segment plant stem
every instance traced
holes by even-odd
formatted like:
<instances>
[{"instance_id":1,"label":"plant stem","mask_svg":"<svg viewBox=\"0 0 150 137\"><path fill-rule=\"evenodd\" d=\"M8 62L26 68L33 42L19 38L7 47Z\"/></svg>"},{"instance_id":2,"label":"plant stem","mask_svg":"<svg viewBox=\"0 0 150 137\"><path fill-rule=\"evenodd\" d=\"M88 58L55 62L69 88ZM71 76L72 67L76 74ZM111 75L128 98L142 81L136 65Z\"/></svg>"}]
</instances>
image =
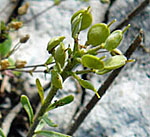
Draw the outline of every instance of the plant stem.
<instances>
[{"instance_id":1,"label":"plant stem","mask_svg":"<svg viewBox=\"0 0 150 137\"><path fill-rule=\"evenodd\" d=\"M50 90L44 102L39 111L36 115L34 119L34 122L31 126L28 132L27 137L32 137L36 128L40 121L40 117L41 117L45 114L46 110L50 104L54 96L56 95L58 88L57 88L53 86L51 86Z\"/></svg>"},{"instance_id":2,"label":"plant stem","mask_svg":"<svg viewBox=\"0 0 150 137\"><path fill-rule=\"evenodd\" d=\"M33 135L36 128L40 121L40 117L42 117L45 113L48 107L51 103L52 99L53 99L57 92L58 88L57 88L53 86L51 86L50 90L44 102L39 111L36 115L34 119L34 122L31 126L28 132L27 137L32 137L32 135ZM77 63L73 58L69 63L68 61L68 64L61 74L63 79L63 82L70 74L67 73L67 72L72 70L73 68Z\"/></svg>"},{"instance_id":3,"label":"plant stem","mask_svg":"<svg viewBox=\"0 0 150 137\"><path fill-rule=\"evenodd\" d=\"M98 101L99 101L106 92L106 91L118 75L122 69L123 67L120 68L115 70L114 70L105 81L100 88L99 87L98 93L101 97L99 100L95 94L92 98L88 103L83 109L79 115L76 115L76 116L73 121L68 127L66 133L66 134L71 135L75 134L74 133L78 128L86 117L94 107ZM142 40L142 32L140 31L138 35L128 49L125 54L126 57L129 58L135 50L140 44Z\"/></svg>"}]
</instances>

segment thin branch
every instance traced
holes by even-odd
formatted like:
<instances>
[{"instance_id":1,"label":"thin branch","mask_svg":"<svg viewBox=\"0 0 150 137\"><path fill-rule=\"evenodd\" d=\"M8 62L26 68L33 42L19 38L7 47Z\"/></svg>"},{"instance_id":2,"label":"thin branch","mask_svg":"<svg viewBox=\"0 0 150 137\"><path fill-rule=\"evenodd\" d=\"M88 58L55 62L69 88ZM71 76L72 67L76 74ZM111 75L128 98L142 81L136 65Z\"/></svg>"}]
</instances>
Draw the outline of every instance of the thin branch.
<instances>
[{"instance_id":1,"label":"thin branch","mask_svg":"<svg viewBox=\"0 0 150 137\"><path fill-rule=\"evenodd\" d=\"M55 6L56 6L58 5L54 3L54 4L51 5L45 9L33 16L29 19L25 21L24 20L24 24L26 24L30 22L36 18L40 16L46 12L51 9ZM66 0L62 0L60 2L64 1Z\"/></svg>"},{"instance_id":2,"label":"thin branch","mask_svg":"<svg viewBox=\"0 0 150 137\"><path fill-rule=\"evenodd\" d=\"M78 128L83 121L90 112L94 107L96 104L102 97L106 92L106 91L110 86L115 79L118 75L122 69L123 67L120 68L115 70L114 70L104 82L100 88L99 88L98 92L101 97L99 100L95 94L89 102L83 109L80 114L76 116L74 120L71 124L71 125L68 126L68 130L67 130L66 134L71 135L75 134L74 133ZM140 44L142 40L142 32L141 30L133 42L130 46L125 53L125 55L128 59L130 57L135 50Z\"/></svg>"},{"instance_id":3,"label":"thin branch","mask_svg":"<svg viewBox=\"0 0 150 137\"><path fill-rule=\"evenodd\" d=\"M149 5L150 1L150 0L145 0L139 4L135 9L132 9L134 10L130 12L120 23L116 26L114 30L111 31L113 31L117 29L119 29L127 25L130 21L131 19L132 21L133 17L135 17L137 15L144 9Z\"/></svg>"},{"instance_id":4,"label":"thin branch","mask_svg":"<svg viewBox=\"0 0 150 137\"><path fill-rule=\"evenodd\" d=\"M41 67L45 67L45 64L36 64L38 65L33 65L25 66L21 68L20 69L15 67L16 66L11 66L5 69L0 69L0 73L2 71L8 70L17 71L23 71L21 72L26 71L32 71L30 70L23 70L21 69L30 68L34 68ZM56 62L53 62L48 65L51 65L55 63ZM42 72L43 72L43 71L42 70Z\"/></svg>"}]
</instances>

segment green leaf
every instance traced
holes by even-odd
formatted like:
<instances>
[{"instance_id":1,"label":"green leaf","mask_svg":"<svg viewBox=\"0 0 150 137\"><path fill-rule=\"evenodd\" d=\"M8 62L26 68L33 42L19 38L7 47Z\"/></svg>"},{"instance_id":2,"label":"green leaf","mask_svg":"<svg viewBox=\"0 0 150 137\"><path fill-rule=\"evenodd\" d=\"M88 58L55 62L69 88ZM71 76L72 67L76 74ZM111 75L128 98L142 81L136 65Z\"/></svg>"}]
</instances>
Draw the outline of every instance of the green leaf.
<instances>
[{"instance_id":1,"label":"green leaf","mask_svg":"<svg viewBox=\"0 0 150 137\"><path fill-rule=\"evenodd\" d=\"M35 132L41 130L42 130L42 129L45 125L46 124L44 120L42 119L41 119L37 127L36 126Z\"/></svg>"},{"instance_id":2,"label":"green leaf","mask_svg":"<svg viewBox=\"0 0 150 137\"><path fill-rule=\"evenodd\" d=\"M39 79L36 79L36 84L38 91L39 97L40 95L41 102L43 105L44 99L44 90L41 84Z\"/></svg>"},{"instance_id":3,"label":"green leaf","mask_svg":"<svg viewBox=\"0 0 150 137\"><path fill-rule=\"evenodd\" d=\"M36 131L35 134L38 134L42 136L51 137L72 137L70 136L56 132L52 131L46 131L42 130L40 131Z\"/></svg>"},{"instance_id":4,"label":"green leaf","mask_svg":"<svg viewBox=\"0 0 150 137\"><path fill-rule=\"evenodd\" d=\"M9 52L11 48L12 42L12 41L9 35L8 35L5 40L1 43L0 44L0 57L2 57L6 56Z\"/></svg>"},{"instance_id":5,"label":"green leaf","mask_svg":"<svg viewBox=\"0 0 150 137\"><path fill-rule=\"evenodd\" d=\"M53 60L53 58L54 57L50 56L45 63L47 65L51 64Z\"/></svg>"},{"instance_id":6,"label":"green leaf","mask_svg":"<svg viewBox=\"0 0 150 137\"><path fill-rule=\"evenodd\" d=\"M54 123L51 119L48 118L48 114L45 114L42 118L47 125L51 127L57 127L58 125Z\"/></svg>"},{"instance_id":7,"label":"green leaf","mask_svg":"<svg viewBox=\"0 0 150 137\"><path fill-rule=\"evenodd\" d=\"M1 128L0 129L0 137L6 137L3 132Z\"/></svg>"},{"instance_id":8,"label":"green leaf","mask_svg":"<svg viewBox=\"0 0 150 137\"><path fill-rule=\"evenodd\" d=\"M70 103L74 100L74 96L70 95L67 96L63 98L62 98L54 103L49 105L49 108L48 106L47 111L49 111L56 108L66 105Z\"/></svg>"},{"instance_id":9,"label":"green leaf","mask_svg":"<svg viewBox=\"0 0 150 137\"><path fill-rule=\"evenodd\" d=\"M99 99L100 97L100 96L97 91L95 87L94 87L90 81L82 79L74 73L72 74L73 76L79 83L83 88L92 90L92 92L93 90Z\"/></svg>"},{"instance_id":10,"label":"green leaf","mask_svg":"<svg viewBox=\"0 0 150 137\"><path fill-rule=\"evenodd\" d=\"M110 70L119 68L125 65L127 60L127 58L123 55L117 55L115 56L114 56L106 60L104 64L104 69Z\"/></svg>"},{"instance_id":11,"label":"green leaf","mask_svg":"<svg viewBox=\"0 0 150 137\"><path fill-rule=\"evenodd\" d=\"M27 96L23 95L21 97L21 102L23 107L27 113L28 115L30 124L34 123L33 122L33 116L34 116L32 107Z\"/></svg>"}]
</instances>

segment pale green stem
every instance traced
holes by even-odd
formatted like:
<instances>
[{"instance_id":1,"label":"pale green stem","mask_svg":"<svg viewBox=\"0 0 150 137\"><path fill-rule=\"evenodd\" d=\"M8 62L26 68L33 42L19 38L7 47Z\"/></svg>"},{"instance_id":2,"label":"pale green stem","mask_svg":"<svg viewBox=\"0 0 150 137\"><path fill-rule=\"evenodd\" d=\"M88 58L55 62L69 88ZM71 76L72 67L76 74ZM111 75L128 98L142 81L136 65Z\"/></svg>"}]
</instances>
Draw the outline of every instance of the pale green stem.
<instances>
[{"instance_id":1,"label":"pale green stem","mask_svg":"<svg viewBox=\"0 0 150 137\"><path fill-rule=\"evenodd\" d=\"M34 119L34 121L30 128L28 132L27 137L32 137L36 128L40 121L40 117L41 117L45 114L48 107L50 105L53 98L56 94L58 89L59 88L57 88L53 86L51 86L50 90L44 102L39 111L36 115Z\"/></svg>"}]
</instances>

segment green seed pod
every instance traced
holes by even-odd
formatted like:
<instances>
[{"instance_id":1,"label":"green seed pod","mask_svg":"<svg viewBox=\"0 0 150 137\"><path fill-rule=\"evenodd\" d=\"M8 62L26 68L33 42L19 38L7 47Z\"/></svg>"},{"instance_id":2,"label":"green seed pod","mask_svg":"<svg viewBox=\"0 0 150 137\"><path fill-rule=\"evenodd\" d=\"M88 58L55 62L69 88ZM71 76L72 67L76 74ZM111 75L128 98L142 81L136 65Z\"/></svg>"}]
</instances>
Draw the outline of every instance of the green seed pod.
<instances>
[{"instance_id":1,"label":"green seed pod","mask_svg":"<svg viewBox=\"0 0 150 137\"><path fill-rule=\"evenodd\" d=\"M11 48L12 42L11 38L8 36L7 37L2 43L0 41L0 58L6 56L9 52Z\"/></svg>"},{"instance_id":2,"label":"green seed pod","mask_svg":"<svg viewBox=\"0 0 150 137\"><path fill-rule=\"evenodd\" d=\"M86 9L84 9L80 10L73 14L73 16L71 18L71 24L72 24L74 19L79 15L81 15L82 18L81 23L80 31L83 30L87 29L92 23L92 19L91 8L89 7Z\"/></svg>"},{"instance_id":3,"label":"green seed pod","mask_svg":"<svg viewBox=\"0 0 150 137\"><path fill-rule=\"evenodd\" d=\"M114 56L106 60L104 64L104 69L110 70L119 68L125 65L127 60L127 58L123 55L117 55L115 56Z\"/></svg>"},{"instance_id":4,"label":"green seed pod","mask_svg":"<svg viewBox=\"0 0 150 137\"><path fill-rule=\"evenodd\" d=\"M63 36L59 36L61 37L56 37L51 39L48 43L47 50L49 53L52 53L53 49L57 47L60 43L61 42L66 38Z\"/></svg>"},{"instance_id":5,"label":"green seed pod","mask_svg":"<svg viewBox=\"0 0 150 137\"><path fill-rule=\"evenodd\" d=\"M108 26L109 25L107 25L103 23L98 23L100 24L96 24L91 27L88 32L87 39L87 44L92 44L90 45L96 46L102 44L104 41L105 43L105 41L110 34L110 30Z\"/></svg>"},{"instance_id":6,"label":"green seed pod","mask_svg":"<svg viewBox=\"0 0 150 137\"><path fill-rule=\"evenodd\" d=\"M103 69L104 67L104 62L102 60L95 56L88 54L84 55L83 55L81 59L82 59L81 61L83 65L83 66L93 69Z\"/></svg>"},{"instance_id":7,"label":"green seed pod","mask_svg":"<svg viewBox=\"0 0 150 137\"><path fill-rule=\"evenodd\" d=\"M106 40L104 48L108 50L108 51L112 51L114 49L118 47L121 42L123 38L123 34L130 26L129 24L123 31L121 30L117 30L110 34L108 38Z\"/></svg>"},{"instance_id":8,"label":"green seed pod","mask_svg":"<svg viewBox=\"0 0 150 137\"><path fill-rule=\"evenodd\" d=\"M51 72L51 83L57 88L62 89L63 88L62 85L63 81L61 76L57 71L53 70Z\"/></svg>"},{"instance_id":9,"label":"green seed pod","mask_svg":"<svg viewBox=\"0 0 150 137\"><path fill-rule=\"evenodd\" d=\"M56 50L54 55L55 61L59 63L61 66L62 69L65 63L66 57L66 55L65 47L64 43L61 42L60 45Z\"/></svg>"}]
</instances>

